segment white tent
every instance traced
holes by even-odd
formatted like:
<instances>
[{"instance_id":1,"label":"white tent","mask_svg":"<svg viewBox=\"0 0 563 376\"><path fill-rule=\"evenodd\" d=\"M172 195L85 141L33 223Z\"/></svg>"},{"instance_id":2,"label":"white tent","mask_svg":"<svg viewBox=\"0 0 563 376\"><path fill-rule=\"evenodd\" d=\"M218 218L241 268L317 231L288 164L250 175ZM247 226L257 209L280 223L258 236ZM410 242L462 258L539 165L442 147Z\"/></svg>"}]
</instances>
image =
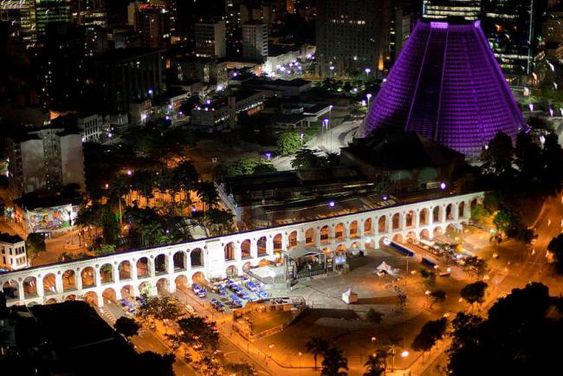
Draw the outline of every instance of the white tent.
<instances>
[{"instance_id":1,"label":"white tent","mask_svg":"<svg viewBox=\"0 0 563 376\"><path fill-rule=\"evenodd\" d=\"M384 261L376 268L376 271L377 273L384 272L390 275L391 275L395 274L396 270L391 266Z\"/></svg>"},{"instance_id":2,"label":"white tent","mask_svg":"<svg viewBox=\"0 0 563 376\"><path fill-rule=\"evenodd\" d=\"M353 290L349 289L342 294L342 299L345 303L350 304L355 303L358 301L358 297L357 293L351 291Z\"/></svg>"}]
</instances>

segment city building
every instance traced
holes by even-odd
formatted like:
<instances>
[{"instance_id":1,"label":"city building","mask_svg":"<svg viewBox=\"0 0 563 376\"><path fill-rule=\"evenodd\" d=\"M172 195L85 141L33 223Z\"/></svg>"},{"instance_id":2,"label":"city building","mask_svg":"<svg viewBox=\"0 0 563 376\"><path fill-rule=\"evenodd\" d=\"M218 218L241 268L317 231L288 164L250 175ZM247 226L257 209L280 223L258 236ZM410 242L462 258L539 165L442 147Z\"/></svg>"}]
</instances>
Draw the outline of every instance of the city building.
<instances>
[{"instance_id":1,"label":"city building","mask_svg":"<svg viewBox=\"0 0 563 376\"><path fill-rule=\"evenodd\" d=\"M268 57L268 25L259 21L250 21L242 25L242 38L243 58L251 61L264 62Z\"/></svg>"},{"instance_id":2,"label":"city building","mask_svg":"<svg viewBox=\"0 0 563 376\"><path fill-rule=\"evenodd\" d=\"M377 0L370 2L369 7L364 0L318 0L317 5L316 36L317 45L316 54L318 75L322 78L329 78L338 76L371 78L376 74L377 70L382 71L387 53L390 25L390 6L388 0Z\"/></svg>"},{"instance_id":3,"label":"city building","mask_svg":"<svg viewBox=\"0 0 563 376\"><path fill-rule=\"evenodd\" d=\"M389 43L390 45L389 50L391 57L395 62L404 44L410 35L411 29L413 22L414 15L410 8L409 4L399 3L393 7L393 16L391 20L390 40Z\"/></svg>"},{"instance_id":4,"label":"city building","mask_svg":"<svg viewBox=\"0 0 563 376\"><path fill-rule=\"evenodd\" d=\"M64 23L72 21L71 12L71 0L36 0L35 3L36 29L39 41L46 35L47 25L51 23Z\"/></svg>"},{"instance_id":5,"label":"city building","mask_svg":"<svg viewBox=\"0 0 563 376\"><path fill-rule=\"evenodd\" d=\"M482 0L423 0L423 5L422 14L424 18L435 19L439 19L451 17L461 17L467 20L475 20L480 18L481 12L481 4Z\"/></svg>"},{"instance_id":6,"label":"city building","mask_svg":"<svg viewBox=\"0 0 563 376\"><path fill-rule=\"evenodd\" d=\"M8 141L9 167L9 187L12 198L17 198L25 194L40 191L58 192L62 188L71 184L77 185L81 189L85 188L84 167L84 161L81 137L80 133L62 128L48 127L31 130L24 133L11 136Z\"/></svg>"},{"instance_id":7,"label":"city building","mask_svg":"<svg viewBox=\"0 0 563 376\"><path fill-rule=\"evenodd\" d=\"M551 10L547 12L546 18L543 22L542 27L542 34L544 37L547 44L552 42L559 43L563 43L563 10Z\"/></svg>"},{"instance_id":8,"label":"city building","mask_svg":"<svg viewBox=\"0 0 563 376\"><path fill-rule=\"evenodd\" d=\"M103 109L112 112L128 112L130 103L139 102L164 92L165 88L163 77L163 58L161 50L141 48L133 48L129 49L118 49L104 53L95 60L93 71L95 75L94 82L100 94L100 104Z\"/></svg>"},{"instance_id":9,"label":"city building","mask_svg":"<svg viewBox=\"0 0 563 376\"><path fill-rule=\"evenodd\" d=\"M81 132L83 142L99 142L103 141L107 139L110 133L110 125L107 117L105 118L99 114L93 114L89 115L79 115L76 119L77 125Z\"/></svg>"},{"instance_id":10,"label":"city building","mask_svg":"<svg viewBox=\"0 0 563 376\"><path fill-rule=\"evenodd\" d=\"M25 268L29 266L26 249L25 241L19 235L12 235L5 233L0 233L0 269L16 270Z\"/></svg>"},{"instance_id":11,"label":"city building","mask_svg":"<svg viewBox=\"0 0 563 376\"><path fill-rule=\"evenodd\" d=\"M524 119L500 70L481 27L480 21L468 22L449 22L419 21L371 106L362 126L361 134L365 137L378 128L390 126L414 132L469 156L478 155L482 149L497 133L502 131L514 139L518 131L525 126Z\"/></svg>"},{"instance_id":12,"label":"city building","mask_svg":"<svg viewBox=\"0 0 563 376\"><path fill-rule=\"evenodd\" d=\"M9 28L9 35L16 40L20 41L25 45L29 47L33 46L37 42L35 7L35 0L22 0L18 1L10 0L0 0L0 20L7 21Z\"/></svg>"},{"instance_id":13,"label":"city building","mask_svg":"<svg viewBox=\"0 0 563 376\"><path fill-rule=\"evenodd\" d=\"M143 44L143 47L152 48L161 48L165 47L169 44L170 36L170 22L169 13L165 7L151 4L142 4L139 7L136 19L136 29L140 32Z\"/></svg>"},{"instance_id":14,"label":"city building","mask_svg":"<svg viewBox=\"0 0 563 376\"><path fill-rule=\"evenodd\" d=\"M219 22L197 23L195 26L195 52L197 57L209 57L224 58L226 55L226 26L225 21L217 21Z\"/></svg>"},{"instance_id":15,"label":"city building","mask_svg":"<svg viewBox=\"0 0 563 376\"><path fill-rule=\"evenodd\" d=\"M214 58L195 58L182 56L172 60L172 69L174 73L174 78L177 82L182 83L193 81L199 81L220 88L226 88L228 81L227 64Z\"/></svg>"}]
</instances>

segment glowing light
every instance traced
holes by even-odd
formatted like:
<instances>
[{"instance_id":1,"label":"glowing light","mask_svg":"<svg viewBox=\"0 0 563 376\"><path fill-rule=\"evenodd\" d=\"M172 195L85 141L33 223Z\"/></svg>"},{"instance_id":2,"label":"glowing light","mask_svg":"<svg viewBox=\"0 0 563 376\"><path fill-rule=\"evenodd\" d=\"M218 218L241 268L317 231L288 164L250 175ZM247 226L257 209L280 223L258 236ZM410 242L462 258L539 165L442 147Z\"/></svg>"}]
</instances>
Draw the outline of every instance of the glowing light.
<instances>
[{"instance_id":1,"label":"glowing light","mask_svg":"<svg viewBox=\"0 0 563 376\"><path fill-rule=\"evenodd\" d=\"M334 206L335 208L335 202L334 201L330 201L329 203L329 207L333 208Z\"/></svg>"}]
</instances>

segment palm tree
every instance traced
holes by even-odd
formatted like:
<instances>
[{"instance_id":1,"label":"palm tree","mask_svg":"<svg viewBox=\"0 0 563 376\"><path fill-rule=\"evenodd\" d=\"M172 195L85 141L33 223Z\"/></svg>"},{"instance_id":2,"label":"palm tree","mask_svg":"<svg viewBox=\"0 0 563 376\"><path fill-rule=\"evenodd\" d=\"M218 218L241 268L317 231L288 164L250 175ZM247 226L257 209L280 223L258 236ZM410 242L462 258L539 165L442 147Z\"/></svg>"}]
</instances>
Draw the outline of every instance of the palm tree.
<instances>
[{"instance_id":1,"label":"palm tree","mask_svg":"<svg viewBox=\"0 0 563 376\"><path fill-rule=\"evenodd\" d=\"M317 367L317 356L320 354L324 354L327 350L329 348L329 344L327 340L323 338L319 337L313 337L309 339L309 340L305 345L306 348L308 352L313 354L315 366L315 370Z\"/></svg>"},{"instance_id":2,"label":"palm tree","mask_svg":"<svg viewBox=\"0 0 563 376\"><path fill-rule=\"evenodd\" d=\"M202 201L203 205L204 212L205 214L205 206L207 205L208 209L219 202L219 196L213 182L203 181L198 184L197 189L198 195Z\"/></svg>"},{"instance_id":3,"label":"palm tree","mask_svg":"<svg viewBox=\"0 0 563 376\"><path fill-rule=\"evenodd\" d=\"M380 376L385 374L386 368L386 363L387 353L383 350L379 350L374 354L369 356L367 360L364 365L367 369L367 372L364 373L364 376Z\"/></svg>"},{"instance_id":4,"label":"palm tree","mask_svg":"<svg viewBox=\"0 0 563 376\"><path fill-rule=\"evenodd\" d=\"M346 376L348 368L347 360L344 356L342 350L335 347L329 347L323 354L324 358L322 364L321 376Z\"/></svg>"}]
</instances>

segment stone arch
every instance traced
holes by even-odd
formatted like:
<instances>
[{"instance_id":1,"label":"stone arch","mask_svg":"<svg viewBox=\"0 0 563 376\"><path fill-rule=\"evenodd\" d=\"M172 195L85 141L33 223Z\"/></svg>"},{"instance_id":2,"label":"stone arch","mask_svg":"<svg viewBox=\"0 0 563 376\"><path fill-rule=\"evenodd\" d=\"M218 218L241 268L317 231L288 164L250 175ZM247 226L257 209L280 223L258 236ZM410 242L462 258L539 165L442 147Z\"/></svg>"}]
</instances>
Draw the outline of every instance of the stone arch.
<instances>
[{"instance_id":1,"label":"stone arch","mask_svg":"<svg viewBox=\"0 0 563 376\"><path fill-rule=\"evenodd\" d=\"M49 273L44 276L43 277L42 281L43 285L43 289L44 295L48 295L55 294L57 293L56 278L55 273Z\"/></svg>"},{"instance_id":2,"label":"stone arch","mask_svg":"<svg viewBox=\"0 0 563 376\"><path fill-rule=\"evenodd\" d=\"M411 228L415 226L415 213L413 210L409 210L405 215L405 224L407 228Z\"/></svg>"},{"instance_id":3,"label":"stone arch","mask_svg":"<svg viewBox=\"0 0 563 376\"><path fill-rule=\"evenodd\" d=\"M445 229L445 233L448 234L458 234L460 230L459 229L456 225L452 224L448 224Z\"/></svg>"},{"instance_id":4,"label":"stone arch","mask_svg":"<svg viewBox=\"0 0 563 376\"><path fill-rule=\"evenodd\" d=\"M144 257L139 258L136 263L137 273L137 277L140 278L146 278L150 277L150 262L148 257L144 256Z\"/></svg>"},{"instance_id":5,"label":"stone arch","mask_svg":"<svg viewBox=\"0 0 563 376\"><path fill-rule=\"evenodd\" d=\"M191 266L193 267L197 267L204 266L204 262L202 249L200 248L195 248L190 252L190 256Z\"/></svg>"},{"instance_id":6,"label":"stone arch","mask_svg":"<svg viewBox=\"0 0 563 376\"><path fill-rule=\"evenodd\" d=\"M481 204L481 200L477 198L473 199L470 203L469 207L470 213L477 205Z\"/></svg>"},{"instance_id":7,"label":"stone arch","mask_svg":"<svg viewBox=\"0 0 563 376\"><path fill-rule=\"evenodd\" d=\"M118 266L118 270L119 278L120 281L125 280L131 279L131 262L127 260L123 260L125 261L120 262Z\"/></svg>"},{"instance_id":8,"label":"stone arch","mask_svg":"<svg viewBox=\"0 0 563 376\"><path fill-rule=\"evenodd\" d=\"M243 270L246 274L252 267L252 266L250 262L246 262L243 266Z\"/></svg>"},{"instance_id":9,"label":"stone arch","mask_svg":"<svg viewBox=\"0 0 563 376\"><path fill-rule=\"evenodd\" d=\"M68 269L63 273L61 278L62 278L63 291L67 291L71 290L76 289L76 274L74 270Z\"/></svg>"},{"instance_id":10,"label":"stone arch","mask_svg":"<svg viewBox=\"0 0 563 376\"><path fill-rule=\"evenodd\" d=\"M347 248L344 244L340 244L336 247L335 252L335 254L346 253L348 249Z\"/></svg>"},{"instance_id":11,"label":"stone arch","mask_svg":"<svg viewBox=\"0 0 563 376\"><path fill-rule=\"evenodd\" d=\"M422 229L419 234L419 238L422 239L430 240L430 233L428 229Z\"/></svg>"},{"instance_id":12,"label":"stone arch","mask_svg":"<svg viewBox=\"0 0 563 376\"><path fill-rule=\"evenodd\" d=\"M407 237L407 241L417 242L418 241L418 237L415 231L409 231L407 234L406 239Z\"/></svg>"},{"instance_id":13,"label":"stone arch","mask_svg":"<svg viewBox=\"0 0 563 376\"><path fill-rule=\"evenodd\" d=\"M167 255L164 254L160 254L156 256L154 260L155 272L156 275L162 275L167 273L167 263L168 265Z\"/></svg>"},{"instance_id":14,"label":"stone arch","mask_svg":"<svg viewBox=\"0 0 563 376\"><path fill-rule=\"evenodd\" d=\"M138 286L138 290L141 295L153 295L152 291L152 287L149 281L142 281Z\"/></svg>"},{"instance_id":15,"label":"stone arch","mask_svg":"<svg viewBox=\"0 0 563 376\"><path fill-rule=\"evenodd\" d=\"M446 220L450 220L453 219L454 211L454 205L451 203L446 206Z\"/></svg>"},{"instance_id":16,"label":"stone arch","mask_svg":"<svg viewBox=\"0 0 563 376\"><path fill-rule=\"evenodd\" d=\"M361 242L357 241L353 242L352 241L352 245L351 243L350 249L357 250L361 250L363 249L362 246Z\"/></svg>"},{"instance_id":17,"label":"stone arch","mask_svg":"<svg viewBox=\"0 0 563 376\"><path fill-rule=\"evenodd\" d=\"M124 285L121 289L120 293L121 293L122 298L126 299L129 298L134 297L134 289L132 285Z\"/></svg>"},{"instance_id":18,"label":"stone arch","mask_svg":"<svg viewBox=\"0 0 563 376\"><path fill-rule=\"evenodd\" d=\"M266 236L262 236L256 241L257 249L257 253L258 257L262 257L267 255L267 240Z\"/></svg>"},{"instance_id":19,"label":"stone arch","mask_svg":"<svg viewBox=\"0 0 563 376\"><path fill-rule=\"evenodd\" d=\"M349 225L349 230L350 238L357 238L360 236L359 231L359 225L357 220L353 220L355 221L351 221Z\"/></svg>"},{"instance_id":20,"label":"stone arch","mask_svg":"<svg viewBox=\"0 0 563 376\"><path fill-rule=\"evenodd\" d=\"M308 245L315 245L315 229L313 228L308 228L305 232L305 244Z\"/></svg>"},{"instance_id":21,"label":"stone arch","mask_svg":"<svg viewBox=\"0 0 563 376\"><path fill-rule=\"evenodd\" d=\"M402 243L404 241L403 236L402 234L398 233L393 236L393 241L396 242Z\"/></svg>"},{"instance_id":22,"label":"stone arch","mask_svg":"<svg viewBox=\"0 0 563 376\"><path fill-rule=\"evenodd\" d=\"M71 294L64 297L64 301L73 301L77 300L77 296L75 294Z\"/></svg>"},{"instance_id":23,"label":"stone arch","mask_svg":"<svg viewBox=\"0 0 563 376\"><path fill-rule=\"evenodd\" d=\"M175 279L175 285L177 290L185 291L188 287L189 286L189 282L187 276L183 275L178 275Z\"/></svg>"},{"instance_id":24,"label":"stone arch","mask_svg":"<svg viewBox=\"0 0 563 376\"><path fill-rule=\"evenodd\" d=\"M193 274L191 279L192 281L192 283L201 283L205 281L205 278L203 273L201 272L197 272Z\"/></svg>"},{"instance_id":25,"label":"stone arch","mask_svg":"<svg viewBox=\"0 0 563 376\"><path fill-rule=\"evenodd\" d=\"M19 292L20 286L18 282L15 280L11 279L4 282L2 288L7 300L14 299L18 299L19 297Z\"/></svg>"},{"instance_id":26,"label":"stone arch","mask_svg":"<svg viewBox=\"0 0 563 376\"><path fill-rule=\"evenodd\" d=\"M226 268L226 275L228 278L232 278L238 276L238 270L236 266L235 265L231 265Z\"/></svg>"},{"instance_id":27,"label":"stone arch","mask_svg":"<svg viewBox=\"0 0 563 376\"><path fill-rule=\"evenodd\" d=\"M428 208L424 208L420 210L419 215L419 225L421 226L425 226L429 224L429 210Z\"/></svg>"},{"instance_id":28,"label":"stone arch","mask_svg":"<svg viewBox=\"0 0 563 376\"><path fill-rule=\"evenodd\" d=\"M283 250L283 237L281 233L277 234L276 234L273 239L273 243L274 253L281 253Z\"/></svg>"},{"instance_id":29,"label":"stone arch","mask_svg":"<svg viewBox=\"0 0 563 376\"><path fill-rule=\"evenodd\" d=\"M235 260L236 255L235 254L235 246L234 242L228 242L224 247L224 257L225 261L230 261Z\"/></svg>"},{"instance_id":30,"label":"stone arch","mask_svg":"<svg viewBox=\"0 0 563 376\"><path fill-rule=\"evenodd\" d=\"M252 257L251 248L251 242L249 239L245 239L241 244L241 249L242 259L248 259Z\"/></svg>"},{"instance_id":31,"label":"stone arch","mask_svg":"<svg viewBox=\"0 0 563 376\"><path fill-rule=\"evenodd\" d=\"M95 273L96 273L93 267L89 266L84 268L83 268L80 274L82 283L82 287L85 288L94 287L96 284L95 277Z\"/></svg>"},{"instance_id":32,"label":"stone arch","mask_svg":"<svg viewBox=\"0 0 563 376\"><path fill-rule=\"evenodd\" d=\"M173 261L174 271L183 271L187 270L187 255L185 251L180 250L173 254Z\"/></svg>"},{"instance_id":33,"label":"stone arch","mask_svg":"<svg viewBox=\"0 0 563 376\"><path fill-rule=\"evenodd\" d=\"M463 201L459 203L458 208L458 218L466 218L466 205Z\"/></svg>"},{"instance_id":34,"label":"stone arch","mask_svg":"<svg viewBox=\"0 0 563 376\"><path fill-rule=\"evenodd\" d=\"M84 295L84 301L93 306L98 306L98 294L94 291L90 291L85 294Z\"/></svg>"},{"instance_id":35,"label":"stone arch","mask_svg":"<svg viewBox=\"0 0 563 376\"><path fill-rule=\"evenodd\" d=\"M330 230L328 225L324 225L320 230L320 238L321 244L329 243L330 241Z\"/></svg>"},{"instance_id":36,"label":"stone arch","mask_svg":"<svg viewBox=\"0 0 563 376\"><path fill-rule=\"evenodd\" d=\"M346 235L345 233L346 229L343 223L338 223L335 227L335 241L342 241L345 239Z\"/></svg>"},{"instance_id":37,"label":"stone arch","mask_svg":"<svg viewBox=\"0 0 563 376\"><path fill-rule=\"evenodd\" d=\"M363 224L364 234L373 234L373 220L370 218L368 218L364 220Z\"/></svg>"},{"instance_id":38,"label":"stone arch","mask_svg":"<svg viewBox=\"0 0 563 376\"><path fill-rule=\"evenodd\" d=\"M386 236L381 236L378 241L379 248L382 249L386 247L387 247L387 243L390 241L388 237Z\"/></svg>"},{"instance_id":39,"label":"stone arch","mask_svg":"<svg viewBox=\"0 0 563 376\"><path fill-rule=\"evenodd\" d=\"M401 226L401 218L400 213L395 213L392 217L391 223L392 225L392 231L399 230Z\"/></svg>"},{"instance_id":40,"label":"stone arch","mask_svg":"<svg viewBox=\"0 0 563 376\"><path fill-rule=\"evenodd\" d=\"M52 304L57 304L58 302L56 298L49 298L49 299L45 301L46 306L47 305Z\"/></svg>"},{"instance_id":41,"label":"stone arch","mask_svg":"<svg viewBox=\"0 0 563 376\"><path fill-rule=\"evenodd\" d=\"M156 285L157 294L160 295L165 295L169 293L170 291L168 278L161 278L157 280Z\"/></svg>"},{"instance_id":42,"label":"stone arch","mask_svg":"<svg viewBox=\"0 0 563 376\"><path fill-rule=\"evenodd\" d=\"M104 303L117 303L118 299L118 297L115 290L113 288L109 287L105 289L104 289L102 293L102 298L104 299Z\"/></svg>"},{"instance_id":43,"label":"stone arch","mask_svg":"<svg viewBox=\"0 0 563 376\"><path fill-rule=\"evenodd\" d=\"M433 218L433 222L436 223L441 222L441 212L442 208L438 205L434 207L432 212Z\"/></svg>"},{"instance_id":44,"label":"stone arch","mask_svg":"<svg viewBox=\"0 0 563 376\"><path fill-rule=\"evenodd\" d=\"M443 231L441 227L440 226L436 226L433 230L433 237L439 236L443 234Z\"/></svg>"},{"instance_id":45,"label":"stone arch","mask_svg":"<svg viewBox=\"0 0 563 376\"><path fill-rule=\"evenodd\" d=\"M33 276L27 276L29 277L25 278L22 284L23 286L24 297L27 298L36 297L37 295L37 279Z\"/></svg>"},{"instance_id":46,"label":"stone arch","mask_svg":"<svg viewBox=\"0 0 563 376\"><path fill-rule=\"evenodd\" d=\"M379 233L383 233L386 232L387 226L387 217L384 215L382 215L378 220L378 231Z\"/></svg>"},{"instance_id":47,"label":"stone arch","mask_svg":"<svg viewBox=\"0 0 563 376\"><path fill-rule=\"evenodd\" d=\"M115 282L114 275L113 266L109 263L105 263L100 267L99 271L102 284Z\"/></svg>"},{"instance_id":48,"label":"stone arch","mask_svg":"<svg viewBox=\"0 0 563 376\"><path fill-rule=\"evenodd\" d=\"M293 231L289 234L288 239L288 245L289 247L293 247L297 246L298 240L298 233L297 231Z\"/></svg>"}]
</instances>

